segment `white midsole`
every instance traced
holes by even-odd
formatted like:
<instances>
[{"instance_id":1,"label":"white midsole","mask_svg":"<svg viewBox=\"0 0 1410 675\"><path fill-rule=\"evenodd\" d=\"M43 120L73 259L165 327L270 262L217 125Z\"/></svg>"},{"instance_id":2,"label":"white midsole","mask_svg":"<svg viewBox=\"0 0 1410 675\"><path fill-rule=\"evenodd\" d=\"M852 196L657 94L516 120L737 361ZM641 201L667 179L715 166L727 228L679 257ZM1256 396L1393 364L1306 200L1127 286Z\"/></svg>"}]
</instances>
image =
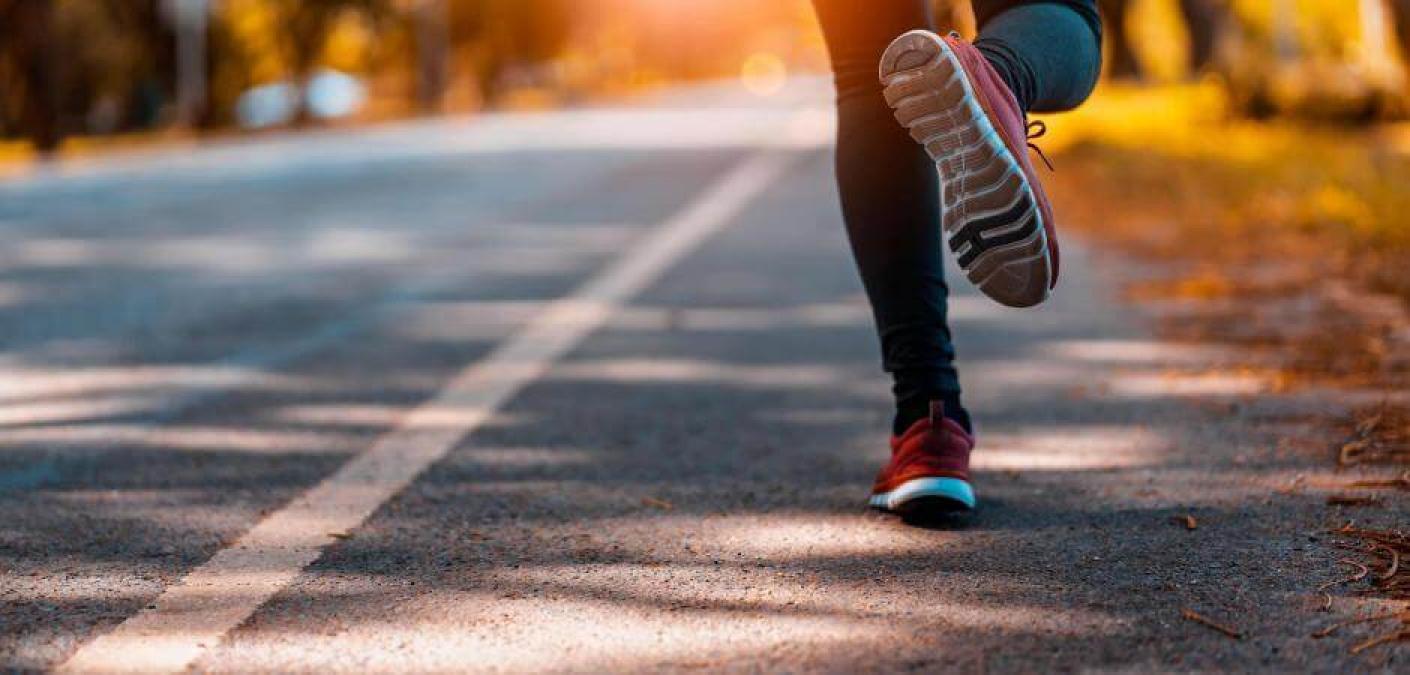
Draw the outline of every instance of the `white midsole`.
<instances>
[{"instance_id":1,"label":"white midsole","mask_svg":"<svg viewBox=\"0 0 1410 675\"><path fill-rule=\"evenodd\" d=\"M922 498L940 497L957 502L972 510L976 506L976 501L972 487L968 481L951 477L929 477L909 480L891 491L872 495L869 501L871 506L887 510L895 510L912 500Z\"/></svg>"},{"instance_id":2,"label":"white midsole","mask_svg":"<svg viewBox=\"0 0 1410 675\"><path fill-rule=\"evenodd\" d=\"M1026 176L980 105L975 92L958 59L949 46L942 41L939 46L943 58L949 62L965 92L964 98L971 123L978 128L980 137L976 143L987 144L992 155L1003 159L1006 165L1005 178L1011 173L1017 173L1020 179L1020 187L1013 203L1023 196L1028 196L1031 210L1037 212L1037 197ZM991 214L972 214L962 211L962 218L945 223L947 232L957 231L968 222ZM979 172L965 167L959 175L955 176L964 186L966 179ZM1042 213L1033 213L1038 221L1036 225L1041 237L1046 240ZM960 204L976 194L972 192L966 187L961 189ZM939 164L945 161L946 157L932 158ZM958 152L965 152L968 148L962 148ZM1028 213L1018 221L1024 221ZM968 267L974 267L977 260ZM1012 248L1011 245L999 248Z\"/></svg>"}]
</instances>

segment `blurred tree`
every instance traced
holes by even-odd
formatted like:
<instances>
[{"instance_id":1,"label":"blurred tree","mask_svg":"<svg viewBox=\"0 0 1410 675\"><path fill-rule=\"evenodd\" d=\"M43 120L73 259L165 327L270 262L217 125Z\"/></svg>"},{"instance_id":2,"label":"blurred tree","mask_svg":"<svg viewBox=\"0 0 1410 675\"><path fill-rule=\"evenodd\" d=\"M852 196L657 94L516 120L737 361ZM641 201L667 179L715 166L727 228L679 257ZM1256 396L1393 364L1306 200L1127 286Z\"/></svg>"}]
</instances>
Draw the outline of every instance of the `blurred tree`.
<instances>
[{"instance_id":1,"label":"blurred tree","mask_svg":"<svg viewBox=\"0 0 1410 675\"><path fill-rule=\"evenodd\" d=\"M1099 0L1098 4L1103 17L1103 29L1106 36L1107 50L1107 72L1110 77L1118 79L1140 79L1143 75L1141 64L1134 51L1128 31L1127 18L1131 0Z\"/></svg>"},{"instance_id":2,"label":"blurred tree","mask_svg":"<svg viewBox=\"0 0 1410 675\"><path fill-rule=\"evenodd\" d=\"M574 17L567 0L451 0L449 8L449 40L455 46L457 63L466 68L476 84L479 96L483 101L492 102L498 98L505 87L520 84L512 81L515 77L526 78L529 66L549 60L558 55L569 39Z\"/></svg>"},{"instance_id":3,"label":"blurred tree","mask_svg":"<svg viewBox=\"0 0 1410 675\"><path fill-rule=\"evenodd\" d=\"M1394 30L1397 40L1402 63L1410 66L1410 0L1387 0L1388 8L1391 14Z\"/></svg>"},{"instance_id":4,"label":"blurred tree","mask_svg":"<svg viewBox=\"0 0 1410 675\"><path fill-rule=\"evenodd\" d=\"M424 111L430 112L439 109L444 99L449 77L451 37L449 27L450 13L446 0L417 0L411 11L416 55L416 97L419 107Z\"/></svg>"},{"instance_id":5,"label":"blurred tree","mask_svg":"<svg viewBox=\"0 0 1410 675\"><path fill-rule=\"evenodd\" d=\"M63 135L81 131L105 133L155 124L160 120L164 106L170 99L174 79L173 35L157 0L0 0L0 107L0 115L19 122L11 124L43 153L55 149Z\"/></svg>"},{"instance_id":6,"label":"blurred tree","mask_svg":"<svg viewBox=\"0 0 1410 675\"><path fill-rule=\"evenodd\" d=\"M1186 26L1189 39L1189 65L1191 73L1198 73L1211 67L1216 57L1216 51L1228 28L1228 24L1231 19L1227 2L1223 0L1180 0L1179 9Z\"/></svg>"},{"instance_id":7,"label":"blurred tree","mask_svg":"<svg viewBox=\"0 0 1410 675\"><path fill-rule=\"evenodd\" d=\"M55 36L54 3L49 0L0 0L0 113L7 121L6 126L16 127L40 153L47 154L57 149L62 139L63 130L60 123L60 88L58 74L58 46Z\"/></svg>"},{"instance_id":8,"label":"blurred tree","mask_svg":"<svg viewBox=\"0 0 1410 675\"><path fill-rule=\"evenodd\" d=\"M61 88L60 123L70 130L107 133L156 124L168 118L175 84L174 34L159 0L56 0L55 29L58 43L63 45L61 67L58 72L58 83Z\"/></svg>"},{"instance_id":9,"label":"blurred tree","mask_svg":"<svg viewBox=\"0 0 1410 675\"><path fill-rule=\"evenodd\" d=\"M209 0L210 14L178 31L179 9L205 3L199 0L0 0L0 135L23 135L44 151L53 150L65 133L108 133L185 122L207 127L231 123L241 96L255 86L285 82L303 86L321 65L356 74L369 82L369 89L391 113L404 112L391 97L414 101L432 111L455 82L474 83L457 91L457 101L492 103L515 91L533 91L525 100L552 100L681 79L738 75L742 63L759 56L792 62L801 55L820 61L821 48L806 0L769 3L741 0L678 3L671 0ZM968 0L934 0L946 4L963 25ZM188 95L178 103L178 80L204 85L184 87ZM298 121L308 121L308 111L299 108ZM193 48L178 58L182 44ZM203 103L188 92L203 92Z\"/></svg>"},{"instance_id":10,"label":"blurred tree","mask_svg":"<svg viewBox=\"0 0 1410 675\"><path fill-rule=\"evenodd\" d=\"M256 49L242 40L237 23L226 13L231 2L222 2L217 8L221 10L213 14L208 30L207 41L207 59L206 98L198 125L205 127L215 127L232 123L235 108L240 95L257 83L260 59Z\"/></svg>"},{"instance_id":11,"label":"blurred tree","mask_svg":"<svg viewBox=\"0 0 1410 675\"><path fill-rule=\"evenodd\" d=\"M386 18L393 9L391 0L276 0L282 50L286 57L293 81L301 88L306 85L318 64L337 22L350 12L358 13L370 21L378 22ZM311 119L301 99L297 107L296 123L305 124Z\"/></svg>"},{"instance_id":12,"label":"blurred tree","mask_svg":"<svg viewBox=\"0 0 1410 675\"><path fill-rule=\"evenodd\" d=\"M85 51L81 69L80 86L89 93L74 92L71 96L76 113L90 119L89 131L103 132L152 126L160 123L175 95L177 74L176 53L176 33L164 6L164 0L87 0L70 0L66 13L77 13L79 5L87 4L88 24L70 28L69 41L94 43ZM95 105L105 105L113 109L105 121L93 114Z\"/></svg>"},{"instance_id":13,"label":"blurred tree","mask_svg":"<svg viewBox=\"0 0 1410 675\"><path fill-rule=\"evenodd\" d=\"M1231 19L1230 0L1178 0L1176 6L1188 38L1188 69L1190 73L1197 73L1213 66L1221 42L1225 41ZM1135 3L1131 0L1099 0L1099 8L1103 15L1109 76L1118 79L1143 79L1146 75L1146 70L1136 52L1130 25L1132 20L1131 9Z\"/></svg>"},{"instance_id":14,"label":"blurred tree","mask_svg":"<svg viewBox=\"0 0 1410 675\"><path fill-rule=\"evenodd\" d=\"M1278 69L1280 58L1278 44L1286 40L1277 36L1286 24L1286 16L1281 25L1275 15L1279 9L1265 2L1252 3L1239 0L1231 2L1226 36L1227 46L1213 65L1213 70L1219 75L1229 96L1231 109L1238 114L1254 119L1265 119L1277 113L1272 74Z\"/></svg>"},{"instance_id":15,"label":"blurred tree","mask_svg":"<svg viewBox=\"0 0 1410 675\"><path fill-rule=\"evenodd\" d=\"M174 89L176 124L187 127L195 126L203 116L208 99L209 59L207 54L209 41L211 0L165 0L166 15L175 36L173 47L175 78Z\"/></svg>"}]
</instances>

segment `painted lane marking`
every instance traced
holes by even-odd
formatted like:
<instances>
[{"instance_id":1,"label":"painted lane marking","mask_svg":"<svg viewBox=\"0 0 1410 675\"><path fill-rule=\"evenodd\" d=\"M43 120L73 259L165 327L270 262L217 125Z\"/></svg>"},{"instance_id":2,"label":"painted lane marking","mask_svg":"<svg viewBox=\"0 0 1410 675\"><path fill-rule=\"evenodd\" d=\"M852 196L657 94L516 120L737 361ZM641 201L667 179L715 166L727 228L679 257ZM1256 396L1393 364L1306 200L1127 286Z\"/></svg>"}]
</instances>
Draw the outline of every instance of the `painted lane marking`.
<instances>
[{"instance_id":1,"label":"painted lane marking","mask_svg":"<svg viewBox=\"0 0 1410 675\"><path fill-rule=\"evenodd\" d=\"M146 608L75 652L56 672L177 672L185 669L302 572L329 544L358 525L492 416L500 408L688 252L725 227L757 196L785 173L793 154L765 149L741 161L685 207L566 297L556 300L484 358L465 367L438 394L407 414L398 426L317 485L258 523L230 547L222 550L167 589Z\"/></svg>"}]
</instances>

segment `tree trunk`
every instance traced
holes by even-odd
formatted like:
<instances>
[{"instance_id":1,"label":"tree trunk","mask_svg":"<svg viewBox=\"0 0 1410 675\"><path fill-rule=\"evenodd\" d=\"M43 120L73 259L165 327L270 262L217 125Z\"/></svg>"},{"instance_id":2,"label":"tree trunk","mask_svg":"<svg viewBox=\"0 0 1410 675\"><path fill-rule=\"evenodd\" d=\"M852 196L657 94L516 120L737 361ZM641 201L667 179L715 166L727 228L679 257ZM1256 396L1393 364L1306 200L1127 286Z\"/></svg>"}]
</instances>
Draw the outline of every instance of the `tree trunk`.
<instances>
[{"instance_id":1,"label":"tree trunk","mask_svg":"<svg viewBox=\"0 0 1410 675\"><path fill-rule=\"evenodd\" d=\"M57 149L62 141L62 130L60 116L60 85L58 75L58 50L53 18L53 3L49 0L18 0L10 6L6 16L0 18L7 24L0 34L0 47L8 51L20 81L18 125L37 151L47 156Z\"/></svg>"},{"instance_id":2,"label":"tree trunk","mask_svg":"<svg viewBox=\"0 0 1410 675\"><path fill-rule=\"evenodd\" d=\"M184 127L194 127L205 113L204 106L208 98L207 89L208 62L207 51L207 39L209 31L210 11L208 0L178 0L174 5L172 20L176 36L175 42L176 98L178 124Z\"/></svg>"},{"instance_id":3,"label":"tree trunk","mask_svg":"<svg viewBox=\"0 0 1410 675\"><path fill-rule=\"evenodd\" d=\"M1119 79L1139 79L1143 77L1142 67L1135 55L1127 31L1127 10L1130 4L1129 0L1099 0L1099 7L1103 17L1103 27L1106 35L1108 55L1108 73L1111 77Z\"/></svg>"},{"instance_id":4,"label":"tree trunk","mask_svg":"<svg viewBox=\"0 0 1410 675\"><path fill-rule=\"evenodd\" d=\"M14 88L3 93L15 102L7 112L16 127L41 155L48 155L57 150L63 139L63 132L59 118L59 94L58 45L54 44L56 37L54 29L54 3L50 0L14 0L0 6L0 52L13 68Z\"/></svg>"},{"instance_id":5,"label":"tree trunk","mask_svg":"<svg viewBox=\"0 0 1410 675\"><path fill-rule=\"evenodd\" d=\"M1221 35L1224 31L1228 19L1226 5L1220 0L1180 0L1179 7L1188 31L1190 48L1189 55L1190 73L1195 74L1205 70L1212 65Z\"/></svg>"},{"instance_id":6,"label":"tree trunk","mask_svg":"<svg viewBox=\"0 0 1410 675\"><path fill-rule=\"evenodd\" d=\"M298 15L288 24L290 52L291 82L295 89L294 113L292 123L296 127L306 127L313 123L314 119L308 105L308 88L314 75L315 68L321 55L329 33L331 17L326 13L311 9L307 14Z\"/></svg>"},{"instance_id":7,"label":"tree trunk","mask_svg":"<svg viewBox=\"0 0 1410 675\"><path fill-rule=\"evenodd\" d=\"M1398 43L1400 58L1403 64L1410 68L1410 0L1387 0L1388 9L1391 16L1395 35Z\"/></svg>"},{"instance_id":8,"label":"tree trunk","mask_svg":"<svg viewBox=\"0 0 1410 675\"><path fill-rule=\"evenodd\" d=\"M424 112L435 112L441 108L449 78L449 18L446 0L419 0L413 15L415 30L415 45L417 57L417 84L416 95L418 103Z\"/></svg>"}]
</instances>

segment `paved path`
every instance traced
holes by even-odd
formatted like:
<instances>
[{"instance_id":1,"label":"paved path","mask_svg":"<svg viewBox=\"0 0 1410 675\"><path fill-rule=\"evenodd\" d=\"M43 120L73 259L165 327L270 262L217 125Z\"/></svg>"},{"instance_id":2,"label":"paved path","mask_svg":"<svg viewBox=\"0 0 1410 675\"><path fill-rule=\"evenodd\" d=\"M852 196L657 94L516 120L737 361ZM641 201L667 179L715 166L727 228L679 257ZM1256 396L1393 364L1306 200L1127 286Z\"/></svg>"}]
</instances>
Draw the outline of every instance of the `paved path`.
<instances>
[{"instance_id":1,"label":"paved path","mask_svg":"<svg viewBox=\"0 0 1410 675\"><path fill-rule=\"evenodd\" d=\"M1324 468L1324 457L1278 444L1319 401L1271 398L1256 378L1219 374L1220 353L1159 344L1114 296L1116 266L1069 242L1060 294L1038 311L1006 311L964 289L952 312L969 400L980 423L979 515L943 528L915 528L863 509L866 488L885 454L886 386L832 193L824 96L806 85L768 102L705 90L628 108L424 123L113 160L0 185L0 669L249 671L786 669L791 670L1334 670L1347 666L1343 645L1307 638L1330 619L1313 587L1334 573L1337 554L1318 533L1330 518L1318 495L1279 489ZM1188 607L1248 633L1240 642L1180 618ZM1353 665L1394 669L1384 654Z\"/></svg>"}]
</instances>

